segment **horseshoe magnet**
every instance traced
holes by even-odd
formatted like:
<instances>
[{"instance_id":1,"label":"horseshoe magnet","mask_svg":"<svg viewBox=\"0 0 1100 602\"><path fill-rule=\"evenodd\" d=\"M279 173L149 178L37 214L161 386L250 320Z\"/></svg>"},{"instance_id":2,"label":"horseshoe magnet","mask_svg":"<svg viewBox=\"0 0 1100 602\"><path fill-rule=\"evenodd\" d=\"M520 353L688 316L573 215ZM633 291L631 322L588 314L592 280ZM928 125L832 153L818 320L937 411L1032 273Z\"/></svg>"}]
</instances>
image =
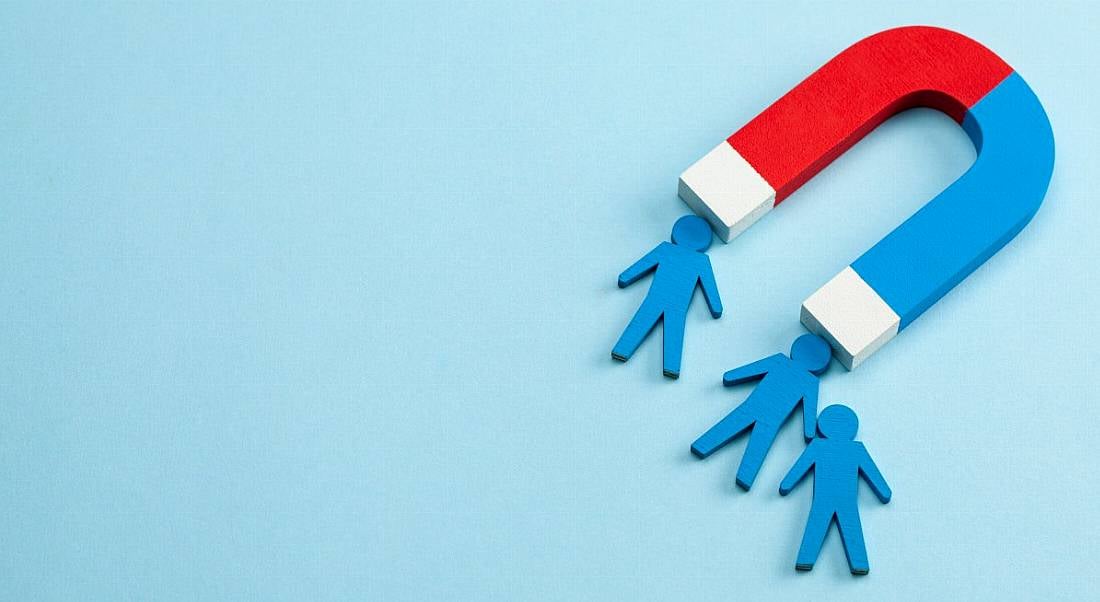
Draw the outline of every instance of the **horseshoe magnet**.
<instances>
[{"instance_id":1,"label":"horseshoe magnet","mask_svg":"<svg viewBox=\"0 0 1100 602\"><path fill-rule=\"evenodd\" d=\"M829 340L839 361L851 370L885 344L1014 237L1028 223L1041 204L1053 171L1054 143L1049 121L1036 95L1016 72L993 52L968 37L940 28L913 26L888 30L865 38L840 53L682 173L678 194L697 214L707 219L724 242L738 235L879 124L900 111L920 106L941 110L959 122L977 148L977 158L967 172L805 300L801 309L801 321L809 330Z\"/></svg>"}]
</instances>

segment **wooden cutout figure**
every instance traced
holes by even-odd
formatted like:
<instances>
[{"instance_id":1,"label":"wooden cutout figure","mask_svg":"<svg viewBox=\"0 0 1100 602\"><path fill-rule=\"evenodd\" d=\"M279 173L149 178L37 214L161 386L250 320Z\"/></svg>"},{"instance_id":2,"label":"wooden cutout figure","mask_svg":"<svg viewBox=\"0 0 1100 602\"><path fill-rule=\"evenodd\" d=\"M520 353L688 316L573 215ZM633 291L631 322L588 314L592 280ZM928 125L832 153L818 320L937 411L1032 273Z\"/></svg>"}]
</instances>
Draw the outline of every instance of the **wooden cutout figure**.
<instances>
[{"instance_id":1,"label":"wooden cutout figure","mask_svg":"<svg viewBox=\"0 0 1100 602\"><path fill-rule=\"evenodd\" d=\"M779 493L786 496L810 470L814 470L814 484L813 499L808 520L796 561L796 570L811 571L818 556L831 522L835 519L841 536L851 573L862 576L870 571L857 505L859 477L863 477L879 500L884 504L890 501L892 492L862 443L854 440L858 427L857 415L845 405L831 405L824 409L817 421L817 428L821 436L811 441L780 484Z\"/></svg>"},{"instance_id":2,"label":"wooden cutout figure","mask_svg":"<svg viewBox=\"0 0 1100 602\"><path fill-rule=\"evenodd\" d=\"M817 408L819 377L828 367L831 356L831 348L825 340L813 334L807 334L796 339L792 346L789 358L780 353L725 372L723 383L727 387L758 379L763 379L744 402L695 441L691 447L691 452L702 460L751 427L750 439L737 472L736 481L741 488L749 490L781 426L801 403L803 407L803 431L807 441L813 437Z\"/></svg>"},{"instance_id":3,"label":"wooden cutout figure","mask_svg":"<svg viewBox=\"0 0 1100 602\"><path fill-rule=\"evenodd\" d=\"M651 271L656 270L648 293L644 301L612 350L612 358L624 362L628 360L659 321L663 321L663 372L666 377L675 379L679 377L684 334L687 312L697 286L701 287L712 317L716 319L720 318L723 310L710 261L705 252L711 245L713 234L705 219L689 214L678 219L673 228L671 242L663 242L619 275L618 286L625 289Z\"/></svg>"}]
</instances>

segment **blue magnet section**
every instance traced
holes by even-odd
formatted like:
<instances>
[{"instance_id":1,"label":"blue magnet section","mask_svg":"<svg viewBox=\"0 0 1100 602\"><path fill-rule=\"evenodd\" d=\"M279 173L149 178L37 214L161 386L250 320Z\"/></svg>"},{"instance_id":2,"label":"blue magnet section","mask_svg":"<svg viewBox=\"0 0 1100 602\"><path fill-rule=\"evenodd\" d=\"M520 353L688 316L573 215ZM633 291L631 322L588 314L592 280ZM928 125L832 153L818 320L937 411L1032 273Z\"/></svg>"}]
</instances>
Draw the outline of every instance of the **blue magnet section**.
<instances>
[{"instance_id":1,"label":"blue magnet section","mask_svg":"<svg viewBox=\"0 0 1100 602\"><path fill-rule=\"evenodd\" d=\"M1048 119L1037 97L1018 74L1012 73L970 109L962 124L977 148L977 160L966 173L850 265L900 317L899 330L904 328L1013 238L1031 219L1042 203L1052 174L1054 158L1054 140Z\"/></svg>"}]
</instances>

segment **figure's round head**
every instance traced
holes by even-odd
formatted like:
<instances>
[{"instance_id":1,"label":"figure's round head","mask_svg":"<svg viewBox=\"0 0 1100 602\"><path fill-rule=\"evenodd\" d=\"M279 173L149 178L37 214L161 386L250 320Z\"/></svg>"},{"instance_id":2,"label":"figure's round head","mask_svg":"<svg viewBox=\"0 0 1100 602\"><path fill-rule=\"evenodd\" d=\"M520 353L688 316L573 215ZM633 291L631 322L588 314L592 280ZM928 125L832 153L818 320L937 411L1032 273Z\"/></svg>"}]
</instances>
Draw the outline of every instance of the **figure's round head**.
<instances>
[{"instance_id":1,"label":"figure's round head","mask_svg":"<svg viewBox=\"0 0 1100 602\"><path fill-rule=\"evenodd\" d=\"M822 374L830 362L831 348L823 338L813 334L805 334L796 339L791 348L791 359L805 369L816 374Z\"/></svg>"},{"instance_id":2,"label":"figure's round head","mask_svg":"<svg viewBox=\"0 0 1100 602\"><path fill-rule=\"evenodd\" d=\"M687 215L678 219L674 225L671 238L673 243L700 252L706 251L710 247L713 235L709 224L702 218L696 215Z\"/></svg>"},{"instance_id":3,"label":"figure's round head","mask_svg":"<svg viewBox=\"0 0 1100 602\"><path fill-rule=\"evenodd\" d=\"M825 438L834 439L853 440L858 429L858 419L855 413L846 406L837 404L826 407L819 416L817 422L817 429Z\"/></svg>"}]
</instances>

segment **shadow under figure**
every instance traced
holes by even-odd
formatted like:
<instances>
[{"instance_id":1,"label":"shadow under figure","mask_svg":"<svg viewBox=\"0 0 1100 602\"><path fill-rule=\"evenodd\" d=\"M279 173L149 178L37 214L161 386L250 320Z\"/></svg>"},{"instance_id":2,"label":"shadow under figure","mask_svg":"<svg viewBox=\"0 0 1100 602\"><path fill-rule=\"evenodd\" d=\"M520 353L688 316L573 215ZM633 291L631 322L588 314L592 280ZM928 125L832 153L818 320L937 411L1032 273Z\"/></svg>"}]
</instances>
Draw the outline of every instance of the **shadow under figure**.
<instances>
[{"instance_id":1,"label":"shadow under figure","mask_svg":"<svg viewBox=\"0 0 1100 602\"><path fill-rule=\"evenodd\" d=\"M647 296L613 348L612 358L624 362L628 360L659 321L663 321L663 376L675 379L679 377L687 312L697 286L701 287L713 318L720 319L723 310L710 261L705 252L711 245L713 234L708 222L695 215L687 215L678 219L674 225L670 242L663 242L619 275L618 286L624 288L634 283L652 270L656 270Z\"/></svg>"},{"instance_id":2,"label":"shadow under figure","mask_svg":"<svg viewBox=\"0 0 1100 602\"><path fill-rule=\"evenodd\" d=\"M819 554L831 522L835 519L841 536L851 573L862 576L870 571L857 505L859 477L865 479L878 499L884 504L890 501L892 492L862 443L853 440L858 428L858 416L849 408L842 405L831 405L824 409L817 421L817 428L821 436L810 443L780 484L779 493L785 497L812 468L814 472L814 492L808 520L796 561L796 570L811 571Z\"/></svg>"}]
</instances>

